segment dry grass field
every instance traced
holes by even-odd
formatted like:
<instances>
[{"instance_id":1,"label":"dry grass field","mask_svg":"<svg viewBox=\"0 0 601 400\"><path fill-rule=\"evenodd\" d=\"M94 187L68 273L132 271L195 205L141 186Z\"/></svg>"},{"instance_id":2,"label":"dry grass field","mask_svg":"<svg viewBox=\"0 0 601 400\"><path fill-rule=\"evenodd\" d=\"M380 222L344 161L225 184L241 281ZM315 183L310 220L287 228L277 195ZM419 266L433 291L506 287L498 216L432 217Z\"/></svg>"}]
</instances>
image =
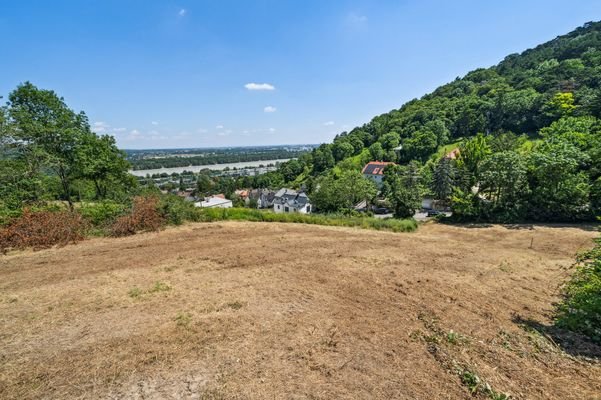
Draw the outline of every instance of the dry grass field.
<instances>
[{"instance_id":1,"label":"dry grass field","mask_svg":"<svg viewBox=\"0 0 601 400\"><path fill-rule=\"evenodd\" d=\"M200 398L206 399L436 399L492 398L506 392L516 399L601 399L601 349L557 330L550 325L554 302L558 300L558 286L568 278L575 252L590 247L595 231L572 227L458 227L427 223L414 233L393 233L302 225L228 222L197 224L119 239L100 238L52 250L16 252L0 257L0 399L130 399Z\"/></svg>"}]
</instances>

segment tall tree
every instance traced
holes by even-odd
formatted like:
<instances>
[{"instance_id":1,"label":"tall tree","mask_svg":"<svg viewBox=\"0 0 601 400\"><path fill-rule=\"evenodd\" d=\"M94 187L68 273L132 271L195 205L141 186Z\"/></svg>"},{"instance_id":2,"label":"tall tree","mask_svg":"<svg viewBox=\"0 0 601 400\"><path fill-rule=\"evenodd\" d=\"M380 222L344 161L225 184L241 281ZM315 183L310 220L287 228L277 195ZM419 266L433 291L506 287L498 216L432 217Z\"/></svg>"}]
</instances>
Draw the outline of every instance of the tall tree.
<instances>
[{"instance_id":1,"label":"tall tree","mask_svg":"<svg viewBox=\"0 0 601 400\"><path fill-rule=\"evenodd\" d=\"M499 218L505 220L514 220L524 218L527 204L527 197L529 193L529 185L527 179L527 168L526 161L523 156L513 151L506 151L493 154L483 162L481 166L479 189L479 193L484 194L490 206L490 213L499 214Z\"/></svg>"},{"instance_id":2,"label":"tall tree","mask_svg":"<svg viewBox=\"0 0 601 400\"><path fill-rule=\"evenodd\" d=\"M384 183L384 187L383 191L392 205L394 217L399 218L409 218L413 216L416 210L420 207L421 201L420 189L417 180L415 168L410 165L405 167L397 165L389 165L385 170Z\"/></svg>"},{"instance_id":3,"label":"tall tree","mask_svg":"<svg viewBox=\"0 0 601 400\"><path fill-rule=\"evenodd\" d=\"M451 158L443 157L436 165L433 172L432 181L432 190L436 196L437 199L442 200L448 200L453 191L454 179L454 169Z\"/></svg>"},{"instance_id":4,"label":"tall tree","mask_svg":"<svg viewBox=\"0 0 601 400\"><path fill-rule=\"evenodd\" d=\"M77 149L81 142L83 136L90 131L87 118L84 113L76 113L69 109L62 98L52 91L39 89L27 81L15 89L9 96L8 113L13 126L11 132L15 140L25 144L27 148L44 156L44 163L53 170L60 181L62 196L68 203L70 208L74 209L71 194L72 182L77 177L76 160Z\"/></svg>"}]
</instances>

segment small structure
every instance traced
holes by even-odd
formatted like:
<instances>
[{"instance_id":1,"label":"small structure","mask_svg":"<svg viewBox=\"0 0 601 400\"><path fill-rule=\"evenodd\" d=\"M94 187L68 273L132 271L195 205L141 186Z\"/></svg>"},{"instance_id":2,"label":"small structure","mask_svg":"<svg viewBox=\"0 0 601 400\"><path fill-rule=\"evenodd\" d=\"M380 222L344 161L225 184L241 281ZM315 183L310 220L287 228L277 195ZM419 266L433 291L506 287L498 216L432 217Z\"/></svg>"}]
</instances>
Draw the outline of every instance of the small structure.
<instances>
[{"instance_id":1,"label":"small structure","mask_svg":"<svg viewBox=\"0 0 601 400\"><path fill-rule=\"evenodd\" d=\"M206 208L232 208L233 204L232 201L218 195L214 195L216 196L211 196L207 197L202 201L193 204L197 207Z\"/></svg>"},{"instance_id":2,"label":"small structure","mask_svg":"<svg viewBox=\"0 0 601 400\"><path fill-rule=\"evenodd\" d=\"M395 164L391 162L373 161L365 165L362 171L364 177L375 182L378 188L381 188L383 181L384 174L384 170L388 165Z\"/></svg>"},{"instance_id":3,"label":"small structure","mask_svg":"<svg viewBox=\"0 0 601 400\"><path fill-rule=\"evenodd\" d=\"M257 208L264 209L273 207L273 203L275 196L276 192L272 190L266 189L254 189L249 191L248 199L247 200L247 205L251 199L256 201Z\"/></svg>"},{"instance_id":4,"label":"small structure","mask_svg":"<svg viewBox=\"0 0 601 400\"><path fill-rule=\"evenodd\" d=\"M281 188L275 195L273 201L274 212L279 213L291 213L295 212L307 214L311 212L311 205L308 197L303 191L299 192L285 188Z\"/></svg>"},{"instance_id":5,"label":"small structure","mask_svg":"<svg viewBox=\"0 0 601 400\"><path fill-rule=\"evenodd\" d=\"M245 201L248 199L249 195L249 191L247 190L235 190L234 194L235 193L238 196L244 201Z\"/></svg>"}]
</instances>

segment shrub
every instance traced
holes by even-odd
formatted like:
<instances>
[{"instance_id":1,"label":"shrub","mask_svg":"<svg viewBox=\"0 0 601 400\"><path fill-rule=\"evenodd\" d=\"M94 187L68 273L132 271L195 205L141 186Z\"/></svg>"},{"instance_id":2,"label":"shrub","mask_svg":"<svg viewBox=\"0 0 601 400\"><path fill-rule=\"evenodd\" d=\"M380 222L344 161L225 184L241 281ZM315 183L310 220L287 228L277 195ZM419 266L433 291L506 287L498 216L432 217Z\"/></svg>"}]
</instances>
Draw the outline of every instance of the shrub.
<instances>
[{"instance_id":1,"label":"shrub","mask_svg":"<svg viewBox=\"0 0 601 400\"><path fill-rule=\"evenodd\" d=\"M565 298L563 303L559 306L557 323L560 326L587 336L597 343L601 343L601 239L597 239L595 248L579 256L577 260L577 269L571 280L564 289Z\"/></svg>"},{"instance_id":2,"label":"shrub","mask_svg":"<svg viewBox=\"0 0 601 400\"><path fill-rule=\"evenodd\" d=\"M20 216L22 212L23 211L19 209L17 210L13 209L6 206L0 202L0 226L3 226L8 224L15 218Z\"/></svg>"},{"instance_id":3,"label":"shrub","mask_svg":"<svg viewBox=\"0 0 601 400\"><path fill-rule=\"evenodd\" d=\"M75 212L65 211L33 211L29 209L25 209L20 217L14 219L0 230L0 251L5 252L10 249L22 249L30 247L37 249L46 248L55 245L65 245L69 243L73 243L84 239L88 225L81 215Z\"/></svg>"},{"instance_id":4,"label":"shrub","mask_svg":"<svg viewBox=\"0 0 601 400\"><path fill-rule=\"evenodd\" d=\"M111 228L111 235L116 237L121 236L125 236L134 234L139 231L158 231L165 223L165 219L159 212L158 207L159 201L157 197L153 196L147 196L145 197L139 196L134 198L131 212L116 219Z\"/></svg>"},{"instance_id":5,"label":"shrub","mask_svg":"<svg viewBox=\"0 0 601 400\"><path fill-rule=\"evenodd\" d=\"M78 211L82 214L83 217L95 226L100 227L107 226L113 223L117 217L123 214L126 210L126 206L123 204L117 203L113 201L107 200L95 203L86 203L82 204Z\"/></svg>"},{"instance_id":6,"label":"shrub","mask_svg":"<svg viewBox=\"0 0 601 400\"><path fill-rule=\"evenodd\" d=\"M158 206L161 214L167 222L168 224L179 225L186 221L198 221L198 215L197 211L192 203L186 201L179 196L171 195L165 195L167 196L162 196Z\"/></svg>"}]
</instances>

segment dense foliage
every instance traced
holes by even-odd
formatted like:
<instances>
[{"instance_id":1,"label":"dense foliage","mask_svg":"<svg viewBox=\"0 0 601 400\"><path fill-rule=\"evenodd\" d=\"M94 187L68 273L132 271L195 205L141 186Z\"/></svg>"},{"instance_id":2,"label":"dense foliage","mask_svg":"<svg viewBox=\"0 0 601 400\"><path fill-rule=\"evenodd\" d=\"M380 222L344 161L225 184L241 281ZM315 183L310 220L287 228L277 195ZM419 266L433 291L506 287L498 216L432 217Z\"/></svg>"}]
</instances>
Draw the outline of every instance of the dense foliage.
<instances>
[{"instance_id":1,"label":"dense foliage","mask_svg":"<svg viewBox=\"0 0 601 400\"><path fill-rule=\"evenodd\" d=\"M601 239L597 239L595 248L579 256L578 261L577 270L573 277L564 290L565 300L559 307L558 325L583 334L589 337L594 341L601 344Z\"/></svg>"},{"instance_id":2,"label":"dense foliage","mask_svg":"<svg viewBox=\"0 0 601 400\"><path fill-rule=\"evenodd\" d=\"M301 185L323 175L338 174L345 169L357 170L368 160L393 161L402 164L419 161L419 196L425 195L448 201L457 217L463 219L512 221L525 219L543 221L568 221L592 218L601 208L601 132L599 120L601 116L601 22L586 24L572 32L520 54L511 54L495 67L477 69L421 98L410 101L400 108L373 118L369 123L338 135L331 144L323 144L296 160L293 169L284 164L277 174L285 181ZM407 193L400 193L402 184L396 184L397 190L389 193L390 200L397 199L396 204L407 203ZM444 155L456 147L460 147L460 157L444 160ZM404 174L401 170L389 169L389 174Z\"/></svg>"}]
</instances>

